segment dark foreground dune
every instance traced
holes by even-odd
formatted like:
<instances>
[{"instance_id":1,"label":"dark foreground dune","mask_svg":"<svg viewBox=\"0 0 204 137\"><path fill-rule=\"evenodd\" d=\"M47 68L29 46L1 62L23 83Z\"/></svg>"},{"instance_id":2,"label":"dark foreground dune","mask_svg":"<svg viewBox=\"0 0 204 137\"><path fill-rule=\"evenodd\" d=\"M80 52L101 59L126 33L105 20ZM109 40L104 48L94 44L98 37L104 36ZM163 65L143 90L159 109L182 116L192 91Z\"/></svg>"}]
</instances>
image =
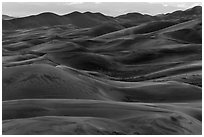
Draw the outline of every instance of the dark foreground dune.
<instances>
[{"instance_id":1,"label":"dark foreground dune","mask_svg":"<svg viewBox=\"0 0 204 137\"><path fill-rule=\"evenodd\" d=\"M62 16L50 13L45 13L30 17L5 20L3 21L2 48L3 61L2 76L2 98L3 102L2 109L2 134L7 135L55 135L59 134L72 135L91 135L95 134L116 135L130 135L134 134L149 135L153 134L174 135L198 135L202 134L202 30L201 7L196 7L189 10L166 14L162 16L152 16L135 13L123 15L116 17L111 17L98 13L82 13L76 12Z\"/></svg>"},{"instance_id":2,"label":"dark foreground dune","mask_svg":"<svg viewBox=\"0 0 204 137\"><path fill-rule=\"evenodd\" d=\"M142 118L139 117L122 120L122 123L118 122L108 119L102 118L84 117L78 118L80 117L73 117L53 116L48 116L44 117L39 117L24 119L17 119L13 120L3 121L4 125L3 129L7 132L2 131L5 135L14 134L38 135L68 135L66 134L73 135L91 135L89 134L98 135L122 135L127 134L132 135L132 134L136 135L145 134L173 134L171 135L178 134L201 134L201 131L198 130L199 124L195 122L191 123L191 126L187 123L180 123L181 127L174 125L174 121L171 122L163 116L162 117L156 116L157 120L149 124L152 118L145 116ZM169 125L163 124L169 121ZM10 128L14 126L18 127L14 129ZM178 122L181 120L174 119ZM138 125L131 123L139 123ZM131 127L131 129L127 128ZM194 130L193 132L190 130ZM171 128L168 127L171 126ZM185 118L184 119L185 122Z\"/></svg>"},{"instance_id":3,"label":"dark foreground dune","mask_svg":"<svg viewBox=\"0 0 204 137\"><path fill-rule=\"evenodd\" d=\"M185 114L186 113L170 110L168 110L168 106L165 108L167 109L161 108L157 105L138 103L104 102L99 101L83 100L55 100L42 100L30 100L8 101L3 102L3 124L3 133L8 134L201 134L201 128L200 130L201 123L200 121L192 117ZM15 125L18 127L14 129L10 128Z\"/></svg>"}]
</instances>

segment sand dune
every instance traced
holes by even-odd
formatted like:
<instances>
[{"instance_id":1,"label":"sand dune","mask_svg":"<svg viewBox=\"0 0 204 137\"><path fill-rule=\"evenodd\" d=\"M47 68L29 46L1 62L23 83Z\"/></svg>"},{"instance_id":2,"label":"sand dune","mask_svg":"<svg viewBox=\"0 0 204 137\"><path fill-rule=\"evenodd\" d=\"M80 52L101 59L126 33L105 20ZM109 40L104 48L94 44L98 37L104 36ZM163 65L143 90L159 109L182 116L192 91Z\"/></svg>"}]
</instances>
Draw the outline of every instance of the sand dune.
<instances>
[{"instance_id":1,"label":"sand dune","mask_svg":"<svg viewBox=\"0 0 204 137\"><path fill-rule=\"evenodd\" d=\"M111 100L133 101L150 102L177 102L191 100L197 100L201 99L201 89L195 86L192 86L188 84L172 82L154 83L149 84L140 86L139 83L134 86L128 87L124 87L120 88L99 82L85 75L82 75L79 73L74 74L72 71L64 71L59 68L53 66L38 64L40 65L34 65L20 66L16 67L3 69L3 100L21 99L30 98L60 98L77 99L75 98L83 99L87 98L88 99ZM165 91L161 90L165 87Z\"/></svg>"},{"instance_id":2,"label":"sand dune","mask_svg":"<svg viewBox=\"0 0 204 137\"><path fill-rule=\"evenodd\" d=\"M137 13L130 13L115 17L106 16L100 13L84 12L86 13L75 12L64 15L59 15L52 13L44 13L27 17L3 20L2 43L2 96L3 104L2 117L3 121L2 126L2 134L16 135L17 134L44 135L63 134L68 135L75 134L79 135L84 134L88 135L92 134L119 135L123 134L128 135L137 134L148 135L152 134L157 135L161 134L166 135L198 135L202 134L202 34L201 7L198 6L184 11L178 11L161 15L153 16Z\"/></svg>"},{"instance_id":3,"label":"sand dune","mask_svg":"<svg viewBox=\"0 0 204 137\"><path fill-rule=\"evenodd\" d=\"M136 104L116 102L103 102L99 101L79 100L21 100L17 101L8 101L4 102L5 110L3 115L3 119L11 119L9 120L4 120L3 123L5 134L48 134L46 129L41 130L35 127L29 126L25 126L29 124L39 127L44 125L45 128L54 128L49 126L54 124L61 129L65 129L71 132L65 134L94 134L97 129L100 135L101 133L106 134L200 134L201 131L199 130L200 122L192 117L183 113L172 111L166 109L153 107L143 104ZM63 134L64 130L59 133L55 127L50 134ZM72 132L78 127L81 127L84 132L76 133L78 132ZM9 126L10 127L14 125L19 125L17 129L9 130ZM77 127L73 125L72 126L68 126L71 121L75 123ZM69 122L62 125L61 120ZM34 117L36 118L20 119L18 118L25 118L27 117ZM96 129L89 127L90 124L94 126ZM94 133L89 133L91 129ZM37 117L40 116L46 116L47 117ZM59 122L55 123L57 119ZM23 127L25 130L21 131ZM5 116L11 116L9 117L4 117ZM37 132L40 130L41 133ZM51 115L56 115L54 117ZM99 126L101 128L96 128ZM50 115L53 117L48 116Z\"/></svg>"}]
</instances>

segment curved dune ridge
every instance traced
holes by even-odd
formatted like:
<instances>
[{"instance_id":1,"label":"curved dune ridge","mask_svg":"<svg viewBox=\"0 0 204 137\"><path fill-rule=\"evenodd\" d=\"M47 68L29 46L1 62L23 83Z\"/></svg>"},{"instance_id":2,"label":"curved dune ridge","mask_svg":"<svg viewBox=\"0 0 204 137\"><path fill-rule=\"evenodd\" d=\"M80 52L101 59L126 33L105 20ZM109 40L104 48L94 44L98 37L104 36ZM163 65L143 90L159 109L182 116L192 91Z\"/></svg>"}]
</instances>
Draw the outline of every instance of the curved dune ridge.
<instances>
[{"instance_id":1,"label":"curved dune ridge","mask_svg":"<svg viewBox=\"0 0 204 137\"><path fill-rule=\"evenodd\" d=\"M114 86L107 83L101 82L92 78L88 77L77 72L72 72L72 70L64 71L62 69L47 65L39 65L34 65L20 66L16 67L3 69L3 100L23 99L28 98L65 98L69 99L76 98L82 99L86 98L89 99L110 100L133 101L152 102L150 101L159 102L170 102L174 101L178 102L188 100L197 100L201 99L202 90L198 87L187 84L174 82L166 82L156 83L152 82L151 84L142 85L135 83L135 86L119 87ZM165 88L165 92L161 89Z\"/></svg>"},{"instance_id":2,"label":"curved dune ridge","mask_svg":"<svg viewBox=\"0 0 204 137\"><path fill-rule=\"evenodd\" d=\"M202 21L197 13L198 7L197 8L179 12L182 18L178 17L177 13L172 13L156 16L149 16L136 13L128 14L116 17L111 17L98 13L84 12L86 13L75 12L61 16L51 13L43 13L39 15L23 18L16 18L3 21L4 30L2 36L3 65L2 72L2 98L3 102L2 109L2 134L7 135L124 135L161 135L198 135L202 134L202 35ZM29 22L35 19L32 26Z\"/></svg>"}]
</instances>

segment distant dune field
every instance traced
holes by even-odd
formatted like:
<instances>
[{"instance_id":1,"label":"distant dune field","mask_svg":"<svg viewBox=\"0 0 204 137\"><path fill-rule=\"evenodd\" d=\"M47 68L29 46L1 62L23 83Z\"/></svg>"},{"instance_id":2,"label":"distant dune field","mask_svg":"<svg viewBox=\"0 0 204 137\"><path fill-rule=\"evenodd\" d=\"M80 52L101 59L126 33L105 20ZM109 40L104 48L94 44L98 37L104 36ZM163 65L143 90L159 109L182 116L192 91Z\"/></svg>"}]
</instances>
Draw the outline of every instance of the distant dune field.
<instances>
[{"instance_id":1,"label":"distant dune field","mask_svg":"<svg viewBox=\"0 0 204 137\"><path fill-rule=\"evenodd\" d=\"M198 6L187 10L170 13L160 16L153 16L136 13L125 14L117 17L106 16L100 13L84 12L86 13L75 12L61 16L53 13L44 13L22 18L15 18L3 15L2 24L2 96L2 135L103 135L202 135L202 30L201 7Z\"/></svg>"}]
</instances>

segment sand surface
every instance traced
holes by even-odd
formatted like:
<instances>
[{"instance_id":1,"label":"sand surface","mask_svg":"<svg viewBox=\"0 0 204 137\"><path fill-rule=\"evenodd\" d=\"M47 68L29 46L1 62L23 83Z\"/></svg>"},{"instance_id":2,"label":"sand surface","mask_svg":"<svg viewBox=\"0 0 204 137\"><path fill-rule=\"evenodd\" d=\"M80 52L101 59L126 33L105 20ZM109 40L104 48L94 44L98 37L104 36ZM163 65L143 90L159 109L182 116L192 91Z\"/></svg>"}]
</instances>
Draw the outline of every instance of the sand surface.
<instances>
[{"instance_id":1,"label":"sand surface","mask_svg":"<svg viewBox=\"0 0 204 137\"><path fill-rule=\"evenodd\" d=\"M167 16L162 20L156 20L154 17L144 18L144 22L135 22L127 15L120 16L115 19L96 13L81 13L75 12L64 16L60 16L50 13L46 13L24 19L11 19L3 21L2 60L3 64L2 73L2 94L3 106L2 117L3 121L2 132L5 135L57 135L61 134L68 135L88 135L92 134L119 135L131 135L135 134L150 135L152 134L157 135L161 134L168 135L198 135L202 134L202 21L199 17L193 18L189 18L190 15L186 15L186 20L170 17L176 15L172 14ZM39 24L34 23L31 28L28 23L33 20L38 20ZM79 19L83 20L86 24L81 23ZM190 14L188 10L185 14ZM48 22L42 20L44 19L48 20Z\"/></svg>"}]
</instances>

